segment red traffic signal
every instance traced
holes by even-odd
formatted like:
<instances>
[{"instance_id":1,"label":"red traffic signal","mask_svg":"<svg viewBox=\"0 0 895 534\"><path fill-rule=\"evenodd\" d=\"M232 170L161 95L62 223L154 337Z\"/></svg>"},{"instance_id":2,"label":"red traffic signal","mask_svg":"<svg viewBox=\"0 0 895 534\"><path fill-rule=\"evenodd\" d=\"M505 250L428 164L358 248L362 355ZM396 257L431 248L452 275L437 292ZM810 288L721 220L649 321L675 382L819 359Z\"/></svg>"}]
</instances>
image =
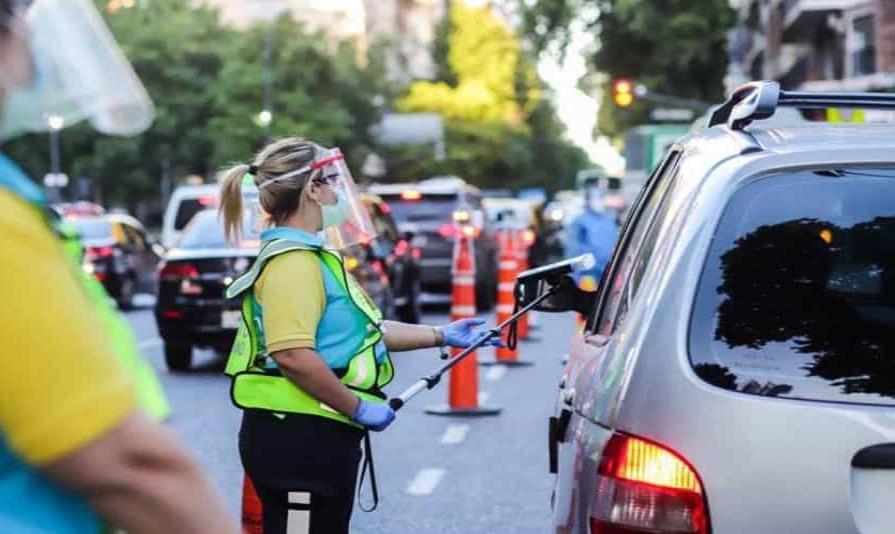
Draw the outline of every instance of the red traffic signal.
<instances>
[{"instance_id":1,"label":"red traffic signal","mask_svg":"<svg viewBox=\"0 0 895 534\"><path fill-rule=\"evenodd\" d=\"M612 83L613 99L616 105L620 107L628 107L634 103L634 85L628 78L617 78Z\"/></svg>"}]
</instances>

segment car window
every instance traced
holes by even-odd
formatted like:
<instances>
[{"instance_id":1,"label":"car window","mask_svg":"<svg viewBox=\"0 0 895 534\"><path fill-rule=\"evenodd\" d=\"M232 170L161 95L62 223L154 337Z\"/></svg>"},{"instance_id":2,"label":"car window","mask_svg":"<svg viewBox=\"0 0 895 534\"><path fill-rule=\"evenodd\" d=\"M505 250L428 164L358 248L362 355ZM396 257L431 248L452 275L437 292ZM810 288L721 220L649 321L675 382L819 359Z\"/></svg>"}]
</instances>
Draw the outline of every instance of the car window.
<instances>
[{"instance_id":1,"label":"car window","mask_svg":"<svg viewBox=\"0 0 895 534\"><path fill-rule=\"evenodd\" d=\"M86 240L107 239L112 237L112 229L110 224L107 219L100 217L74 217L65 220L76 229L81 239Z\"/></svg>"},{"instance_id":2,"label":"car window","mask_svg":"<svg viewBox=\"0 0 895 534\"><path fill-rule=\"evenodd\" d=\"M127 237L130 244L134 246L141 251L146 249L146 243L144 238L140 230L128 224L122 224L123 229Z\"/></svg>"},{"instance_id":3,"label":"car window","mask_svg":"<svg viewBox=\"0 0 895 534\"><path fill-rule=\"evenodd\" d=\"M622 305L626 298L627 287L632 273L640 258L638 254L645 234L655 219L655 215L664 198L677 172L679 157L679 153L671 153L647 185L642 197L638 202L637 211L626 225L621 243L615 253L610 271L601 283L607 285L601 289L602 303L598 310L596 324L589 330L604 335L610 335L617 323L616 319ZM642 261L647 262L649 257L644 257Z\"/></svg>"},{"instance_id":4,"label":"car window","mask_svg":"<svg viewBox=\"0 0 895 534\"><path fill-rule=\"evenodd\" d=\"M186 227L195 214L207 208L207 200L204 205L202 199L194 198L184 198L179 203L176 214L174 224L174 229L179 231Z\"/></svg>"},{"instance_id":5,"label":"car window","mask_svg":"<svg viewBox=\"0 0 895 534\"><path fill-rule=\"evenodd\" d=\"M116 242L122 245L131 247L132 243L122 224L118 222L112 222L111 224L112 234Z\"/></svg>"},{"instance_id":6,"label":"car window","mask_svg":"<svg viewBox=\"0 0 895 534\"><path fill-rule=\"evenodd\" d=\"M233 245L227 243L224 237L222 221L218 218L216 210L206 210L197 214L186 228L180 241L176 248L188 249L229 248L233 246L240 248L257 248L260 244L260 235L248 211L243 218L243 226L239 240Z\"/></svg>"},{"instance_id":7,"label":"car window","mask_svg":"<svg viewBox=\"0 0 895 534\"><path fill-rule=\"evenodd\" d=\"M450 220L457 203L457 196L452 194L432 195L426 194L417 199L410 198L406 199L399 195L384 195L383 199L390 205L393 218L398 222L416 222L445 221Z\"/></svg>"},{"instance_id":8,"label":"car window","mask_svg":"<svg viewBox=\"0 0 895 534\"><path fill-rule=\"evenodd\" d=\"M895 170L858 170L787 173L757 180L741 188L726 207L711 245L699 285L691 319L689 346L690 360L697 375L715 386L748 394L836 402L895 405L895 191Z\"/></svg>"}]
</instances>

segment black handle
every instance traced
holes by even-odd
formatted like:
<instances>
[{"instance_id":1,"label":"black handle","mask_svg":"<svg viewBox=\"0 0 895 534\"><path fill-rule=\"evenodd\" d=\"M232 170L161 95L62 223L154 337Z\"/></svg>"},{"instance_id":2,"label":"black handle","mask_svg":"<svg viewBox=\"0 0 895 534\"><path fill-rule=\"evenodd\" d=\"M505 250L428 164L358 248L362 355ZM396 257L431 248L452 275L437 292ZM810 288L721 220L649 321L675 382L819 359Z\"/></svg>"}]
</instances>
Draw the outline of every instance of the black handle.
<instances>
[{"instance_id":1,"label":"black handle","mask_svg":"<svg viewBox=\"0 0 895 534\"><path fill-rule=\"evenodd\" d=\"M403 406L404 405L404 401L402 399L398 398L393 398L388 401L389 406L396 412L400 410Z\"/></svg>"},{"instance_id":2,"label":"black handle","mask_svg":"<svg viewBox=\"0 0 895 534\"><path fill-rule=\"evenodd\" d=\"M860 450L853 458L851 464L853 468L878 469L895 469L895 443L888 443L867 447Z\"/></svg>"}]
</instances>

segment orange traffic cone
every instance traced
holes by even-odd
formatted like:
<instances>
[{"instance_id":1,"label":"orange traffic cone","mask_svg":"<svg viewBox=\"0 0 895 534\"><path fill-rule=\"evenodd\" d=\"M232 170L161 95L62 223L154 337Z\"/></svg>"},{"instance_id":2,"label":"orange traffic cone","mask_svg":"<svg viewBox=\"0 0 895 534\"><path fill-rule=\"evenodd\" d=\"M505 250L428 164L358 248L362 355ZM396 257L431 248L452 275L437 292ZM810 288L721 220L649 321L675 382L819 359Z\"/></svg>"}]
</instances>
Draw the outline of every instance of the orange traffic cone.
<instances>
[{"instance_id":1,"label":"orange traffic cone","mask_svg":"<svg viewBox=\"0 0 895 534\"><path fill-rule=\"evenodd\" d=\"M500 413L500 409L495 407L487 407L480 405L478 397L478 373L477 356L475 350L449 371L449 404L426 408L424 412L435 415L463 415L467 416L496 415ZM476 317L475 290L475 267L471 241L464 229L472 227L461 226L454 248L454 258L452 270L452 298L451 317L452 321ZM463 350L455 348L450 350L453 358Z\"/></svg>"},{"instance_id":2,"label":"orange traffic cone","mask_svg":"<svg viewBox=\"0 0 895 534\"><path fill-rule=\"evenodd\" d=\"M518 269L517 236L515 230L509 229L499 230L498 241L500 248L498 271L498 295L496 309L496 318L497 324L501 324L512 316L514 312L515 302L514 290ZM484 363L487 365L495 364L511 366L518 366L531 365L531 362L521 361L518 356L518 348L496 347L496 361ZM507 343L509 335L510 328L506 328L502 334L502 339Z\"/></svg>"},{"instance_id":3,"label":"orange traffic cone","mask_svg":"<svg viewBox=\"0 0 895 534\"><path fill-rule=\"evenodd\" d=\"M263 534L262 511L262 505L253 484L248 476L244 475L241 524L243 534Z\"/></svg>"}]
</instances>

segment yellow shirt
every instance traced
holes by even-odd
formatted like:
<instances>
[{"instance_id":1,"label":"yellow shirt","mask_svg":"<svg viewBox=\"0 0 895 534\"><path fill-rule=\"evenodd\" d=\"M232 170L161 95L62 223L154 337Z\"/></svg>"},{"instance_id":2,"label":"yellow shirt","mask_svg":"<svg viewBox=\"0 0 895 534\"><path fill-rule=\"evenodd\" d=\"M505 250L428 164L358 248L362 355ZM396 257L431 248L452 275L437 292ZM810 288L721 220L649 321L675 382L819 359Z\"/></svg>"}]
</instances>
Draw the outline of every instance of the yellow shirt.
<instances>
[{"instance_id":1,"label":"yellow shirt","mask_svg":"<svg viewBox=\"0 0 895 534\"><path fill-rule=\"evenodd\" d=\"M113 428L137 407L130 379L120 367L110 342L99 328L93 308L59 243L35 208L0 188L0 305L3 311L0 317L0 336L3 346L0 362L0 429L10 447L25 461L37 465L47 464L81 448Z\"/></svg>"},{"instance_id":2,"label":"yellow shirt","mask_svg":"<svg viewBox=\"0 0 895 534\"><path fill-rule=\"evenodd\" d=\"M326 299L320 261L312 251L291 251L276 256L268 262L255 284L255 296L263 310L263 326L267 351L272 352L297 348L316 349L316 334L318 325L326 307Z\"/></svg>"}]
</instances>

